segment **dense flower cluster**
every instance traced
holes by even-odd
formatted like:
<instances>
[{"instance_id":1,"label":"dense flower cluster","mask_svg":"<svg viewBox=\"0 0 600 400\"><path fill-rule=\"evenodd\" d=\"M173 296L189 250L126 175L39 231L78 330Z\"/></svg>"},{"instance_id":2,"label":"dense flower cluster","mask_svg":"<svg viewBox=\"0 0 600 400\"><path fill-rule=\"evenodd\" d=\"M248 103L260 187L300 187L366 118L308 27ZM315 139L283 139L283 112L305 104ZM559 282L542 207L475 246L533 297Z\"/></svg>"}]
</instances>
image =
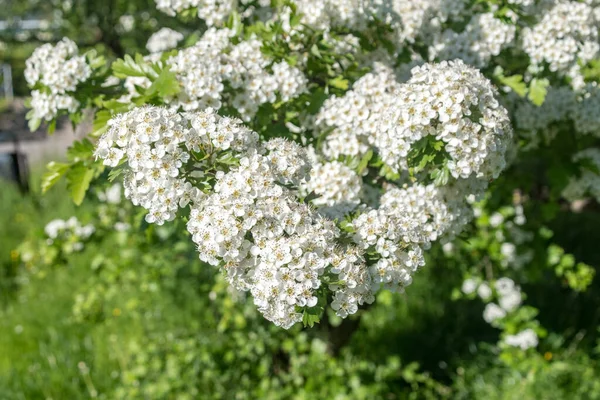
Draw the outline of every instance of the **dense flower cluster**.
<instances>
[{"instance_id":1,"label":"dense flower cluster","mask_svg":"<svg viewBox=\"0 0 600 400\"><path fill-rule=\"evenodd\" d=\"M26 62L25 78L29 86L33 88L31 105L36 118L49 121L56 117L57 113L62 109L72 113L78 108L79 102L70 94L75 91L78 84L88 79L92 72L83 55L79 55L77 45L68 38L64 38L55 45L47 44L38 47Z\"/></svg>"},{"instance_id":2,"label":"dense flower cluster","mask_svg":"<svg viewBox=\"0 0 600 400\"><path fill-rule=\"evenodd\" d=\"M374 145L380 149L383 160L394 169L407 169L406 156L414 144L427 137L443 142L443 146L450 158L446 165L454 178L467 178L472 175L481 178L496 178L505 166L505 153L513 138L507 111L497 102L495 90L489 81L478 71L465 65L461 60L427 65L413 68L411 79L394 94L398 101L390 105L373 141Z\"/></svg>"},{"instance_id":3,"label":"dense flower cluster","mask_svg":"<svg viewBox=\"0 0 600 400\"><path fill-rule=\"evenodd\" d=\"M151 53L157 53L161 52L175 48L180 41L184 39L184 37L182 33L173 30L169 28L163 28L151 35L147 42L146 47Z\"/></svg>"},{"instance_id":4,"label":"dense flower cluster","mask_svg":"<svg viewBox=\"0 0 600 400\"><path fill-rule=\"evenodd\" d=\"M206 133L206 128L197 128L204 130L204 135L196 131L190 120L193 116L185 117L167 109L152 107L143 107L115 117L109 121L109 129L99 140L96 150L96 156L103 159L105 165L117 167L125 157L127 164L124 173L125 196L135 204L140 205L149 211L145 219L149 222L160 224L174 219L178 209L185 206L200 195L199 190L184 180L182 166L190 160L189 151L206 142L206 145L218 146L229 145L232 138L223 136L212 138ZM212 127L214 132L219 121L215 117Z\"/></svg>"},{"instance_id":5,"label":"dense flower cluster","mask_svg":"<svg viewBox=\"0 0 600 400\"><path fill-rule=\"evenodd\" d=\"M299 202L289 185L296 186L308 179L310 171L308 157L301 146L283 139L273 139L262 145L258 145L258 136L234 119L220 117L213 111L180 114L163 108L143 107L113 118L110 122L110 129L100 139L96 153L108 166L116 166L125 158L124 184L126 197L148 209L147 221L159 224L173 219L178 209L192 203L188 228L204 262L222 266L232 284L238 289L250 291L260 311L270 320L281 326L288 327L302 319L296 308L316 305L315 291L321 286L320 276L328 265L337 229L333 223L320 217L305 204ZM215 179L206 195L190 183L196 178L205 183L211 179ZM223 169L213 170L221 162ZM230 160L237 160L227 169Z\"/></svg>"},{"instance_id":6,"label":"dense flower cluster","mask_svg":"<svg viewBox=\"0 0 600 400\"><path fill-rule=\"evenodd\" d=\"M487 65L492 57L498 55L507 44L512 43L515 37L516 27L496 19L492 13L476 14L470 21L462 32L458 33L450 29L444 31L442 35L436 37L433 46L430 47L430 58L435 58L449 60L456 59L460 59L469 65L481 68Z\"/></svg>"},{"instance_id":7,"label":"dense flower cluster","mask_svg":"<svg viewBox=\"0 0 600 400\"><path fill-rule=\"evenodd\" d=\"M331 159L335 159L341 156L359 156L367 152L378 130L378 121L383 118L381 110L394 101L394 93L399 90L399 85L396 81L393 70L381 64L376 64L372 73L367 74L355 83L352 90L348 91L342 98L333 96L327 99L316 117L317 133L328 132L324 142L322 151L325 156Z\"/></svg>"},{"instance_id":8,"label":"dense flower cluster","mask_svg":"<svg viewBox=\"0 0 600 400\"><path fill-rule=\"evenodd\" d=\"M303 23L315 29L328 30L337 27L351 28L356 31L362 31L372 27L375 20L387 23L392 32L391 38L393 38L399 48L406 43L414 43L418 37L429 37L439 30L441 24L454 17L459 17L465 9L467 2L463 0L424 0L420 1L404 0L383 1L371 0L366 1L348 0L328 0L324 1L310 0L297 0L296 4Z\"/></svg>"},{"instance_id":9,"label":"dense flower cluster","mask_svg":"<svg viewBox=\"0 0 600 400\"><path fill-rule=\"evenodd\" d=\"M569 76L572 80L572 86L579 87L583 85L583 80L578 62L585 64L595 57L599 50L597 22L593 10L590 5L573 1L559 1L549 12L544 13L539 23L532 28L526 28L523 32L523 49L529 56L533 66L541 66L547 62L550 71L563 75Z\"/></svg>"},{"instance_id":10,"label":"dense flower cluster","mask_svg":"<svg viewBox=\"0 0 600 400\"><path fill-rule=\"evenodd\" d=\"M204 20L208 26L219 25L223 24L227 19L231 12L235 10L237 6L237 0L155 0L156 2L157 9L169 15L173 16L186 10L197 7L198 17Z\"/></svg>"},{"instance_id":11,"label":"dense flower cluster","mask_svg":"<svg viewBox=\"0 0 600 400\"><path fill-rule=\"evenodd\" d=\"M272 103L279 99L285 102L297 96L305 90L307 81L301 71L284 62L274 63L263 55L260 50L262 44L257 38L251 38L235 45L231 43L230 39L234 32L228 29L212 29L208 30L194 46L183 50L167 61L172 71L176 73L183 89L179 96L172 100L172 104L181 106L186 110L201 110L211 106L218 110L226 99L244 119L249 119L256 113L260 105L268 102ZM232 92L225 93L225 86L232 88Z\"/></svg>"},{"instance_id":12,"label":"dense flower cluster","mask_svg":"<svg viewBox=\"0 0 600 400\"><path fill-rule=\"evenodd\" d=\"M283 327L289 327L303 318L299 309L314 306L323 283L327 282L333 294L332 306L342 318L357 311L359 305L372 302L376 292L382 288L400 291L411 282L413 273L424 264L423 250L429 248L431 242L458 233L472 214L465 197L481 190L478 179L461 179L440 187L415 183L401 188L390 185L377 202L378 209L362 203L363 179L343 162L321 160L319 155L310 156L301 145L278 138L260 143L256 134L234 119L221 117L212 109L201 112L179 113L170 108L142 107L110 119L108 130L99 140L95 154L108 166L122 168L126 196L149 211L146 217L148 222L160 224L173 219L180 208L190 205L188 228L204 262L221 266L234 287L251 293L258 308L266 318ZM467 104L462 112L468 116L477 109L485 126L495 126L485 120L495 116L490 92L476 92L478 81L469 80L470 70L460 71L466 77L459 81L467 88L451 95ZM372 75L362 80L358 87L368 91L369 82L394 82L390 70L387 75ZM346 232L342 232L331 218L343 218L356 208L362 211L347 224ZM414 79L423 87L433 84L416 68ZM314 194L315 210L299 200L309 193ZM358 118L350 106L346 114L349 121ZM370 128L376 138L379 126L374 122ZM388 98L394 99L403 86L393 83L398 90ZM361 113L362 104L348 103ZM377 98L379 87L374 85L373 98ZM337 275L337 280L329 281L330 274ZM417 85L413 80L406 85ZM473 111L468 107L478 105Z\"/></svg>"},{"instance_id":13,"label":"dense flower cluster","mask_svg":"<svg viewBox=\"0 0 600 400\"><path fill-rule=\"evenodd\" d=\"M310 174L310 181L304 186L307 193L314 193L317 197L312 203L319 208L319 212L334 218L342 216L353 210L360 204L361 200L362 181L356 172L341 162L335 161L315 164Z\"/></svg>"},{"instance_id":14,"label":"dense flower cluster","mask_svg":"<svg viewBox=\"0 0 600 400\"><path fill-rule=\"evenodd\" d=\"M367 75L356 83L354 90L350 91L341 99L333 98L327 100L316 122L326 128L333 127L333 131L327 136L324 148L324 155L335 158L341 155L361 155L371 145L377 148L384 162L397 171L409 168L407 157L413 146L427 137L443 143L443 147L450 157L446 165L454 178L467 178L472 175L477 177L496 178L505 166L504 155L511 142L512 134L507 112L496 100L496 93L490 82L478 71L457 60L438 64L428 64L412 69L412 78L405 84L395 84L391 70L382 68L381 72Z\"/></svg>"},{"instance_id":15,"label":"dense flower cluster","mask_svg":"<svg viewBox=\"0 0 600 400\"><path fill-rule=\"evenodd\" d=\"M197 245L202 260L214 265L221 263L229 281L238 289L250 291L258 308L266 318L286 328L301 320L302 316L295 307L315 306L317 302L316 291L321 285L320 277L330 262L333 240L338 234L334 224L317 216L307 205L300 203L289 190L277 183L280 171L294 169L301 172L301 148L295 145L292 151L272 157L278 161L269 160L269 156L250 151L240 161L240 166L220 175L215 186L215 192L192 209L188 229ZM292 172L290 176L294 180L307 177Z\"/></svg>"}]
</instances>

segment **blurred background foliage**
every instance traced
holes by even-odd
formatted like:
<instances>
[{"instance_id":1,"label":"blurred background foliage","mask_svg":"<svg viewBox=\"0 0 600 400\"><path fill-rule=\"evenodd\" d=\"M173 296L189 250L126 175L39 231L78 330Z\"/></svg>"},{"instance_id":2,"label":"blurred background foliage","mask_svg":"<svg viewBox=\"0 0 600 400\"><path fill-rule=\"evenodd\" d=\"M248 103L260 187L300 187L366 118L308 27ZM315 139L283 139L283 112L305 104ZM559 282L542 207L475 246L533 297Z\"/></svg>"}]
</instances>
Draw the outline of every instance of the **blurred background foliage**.
<instances>
[{"instance_id":1,"label":"blurred background foliage","mask_svg":"<svg viewBox=\"0 0 600 400\"><path fill-rule=\"evenodd\" d=\"M451 252L437 244L429 253L427 266L419 271L405 295L382 292L373 306L342 322L331 311L315 329L293 328L286 332L263 319L243 293L234 293L213 268L200 263L191 240L181 234L183 221L153 228L143 222L143 213L125 201L107 200L111 185L105 180L81 207L75 207L60 187L42 196L35 178L31 185L34 191L24 196L9 182L1 182L0 202L0 399L231 399L600 399L600 290L593 273L600 264L598 203L591 201L576 209L551 190L571 175L560 168L571 161L558 164L564 146L555 144L529 151L495 182L477 220L473 221L468 239L455 243ZM0 59L12 65L16 95L28 93L22 75L25 60L40 43L56 41L66 35L84 49L94 47L118 57L140 51L158 25L191 31L202 28L197 19L174 19L157 12L153 0L34 0L22 1L0 0L0 20L7 22L0 34ZM523 229L536 235L524 245L534 253L524 268L510 272L527 297L515 320L503 326L491 326L482 319L485 303L460 291L466 277L503 270L498 230L488 220L506 204L513 204L515 193L522 197L527 222ZM74 215L82 224L93 223L96 232L84 240L73 234L52 241L43 227L56 218L67 220ZM525 350L500 346L501 336L512 331L511 323L537 327L542 338L538 347ZM44 21L38 29L22 30L24 21Z\"/></svg>"},{"instance_id":2,"label":"blurred background foliage","mask_svg":"<svg viewBox=\"0 0 600 400\"><path fill-rule=\"evenodd\" d=\"M203 22L195 18L172 18L156 10L155 0L24 0L20 1L8 0L0 0L0 20L2 24L0 31L0 60L12 65L15 92L16 96L28 96L29 92L23 74L25 67L25 61L38 46L44 43L55 43L66 36L73 39L83 52L93 47L102 53L122 58L126 53L145 52L144 46L149 36L161 27L170 27L181 31L203 29Z\"/></svg>"},{"instance_id":3,"label":"blurred background foliage","mask_svg":"<svg viewBox=\"0 0 600 400\"><path fill-rule=\"evenodd\" d=\"M12 184L4 183L1 198L1 245L0 370L0 392L5 399L63 398L150 399L214 398L219 399L340 399L467 398L515 399L600 398L597 332L599 303L597 282L582 292L573 291L544 265L530 264L528 270L543 275L522 286L529 305L539 309L539 321L550 333L536 350L502 349L496 345L500 332L482 320L483 303L464 298L449 301L477 254L476 243L465 244L472 254L447 256L441 248L434 248L427 266L421 270L405 296L382 292L372 307L341 323L332 312L317 328L282 330L264 320L242 293L233 293L213 268L199 263L191 241L179 233L185 231L177 224L148 228L141 213L126 201L104 200L103 188L96 188L97 198L76 209L57 189L43 197L36 191L25 197ZM77 251L69 244L73 237L50 241L43 227L53 219L74 216L83 224L92 222L96 230ZM580 226L559 238L566 249L593 248L594 235L586 236L580 216L559 218L567 229L570 223ZM597 252L581 255L597 264ZM591 230L595 220L586 218Z\"/></svg>"}]
</instances>

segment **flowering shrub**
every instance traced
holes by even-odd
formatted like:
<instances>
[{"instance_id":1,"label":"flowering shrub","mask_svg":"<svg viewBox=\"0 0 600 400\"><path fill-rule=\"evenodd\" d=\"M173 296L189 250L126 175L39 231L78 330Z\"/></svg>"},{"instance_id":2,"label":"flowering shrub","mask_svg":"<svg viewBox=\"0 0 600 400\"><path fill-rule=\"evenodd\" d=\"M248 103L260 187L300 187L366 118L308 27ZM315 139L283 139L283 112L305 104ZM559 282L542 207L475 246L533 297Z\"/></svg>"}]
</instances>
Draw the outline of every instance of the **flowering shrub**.
<instances>
[{"instance_id":1,"label":"flowering shrub","mask_svg":"<svg viewBox=\"0 0 600 400\"><path fill-rule=\"evenodd\" d=\"M517 179L498 190L504 171L552 145L573 175L551 177L552 202L597 194L597 166L582 161L594 159L598 128L596 69L600 12L593 1L429 1L353 2L300 0L296 2L156 1L158 9L173 16L197 15L209 27L188 41L181 32L163 29L152 35L146 46L151 54L130 56L107 62L93 50L80 56L70 40L38 49L28 62L27 79L33 89L30 118L32 128L67 112L78 123L86 107L94 110L93 130L70 150L68 163L50 163L43 185L45 191L64 175L76 203L80 203L94 179L122 180L125 198L146 210L145 222L161 226L181 218L203 262L219 268L234 289L249 292L255 305L267 320L287 329L299 322L312 327L330 307L343 319L372 303L381 289L402 292L413 280L436 242L450 246L459 238L484 227L472 218L483 210L473 205L490 194L528 189ZM484 320L496 324L522 305L520 287L508 278L490 276L463 284L466 296L477 292L487 303ZM524 218L522 209L514 208L513 242L502 242L494 260L499 268L527 264L530 255L518 253L517 247L529 239L517 232ZM503 343L525 349L537 343L537 332L528 327L520 332L509 329Z\"/></svg>"}]
</instances>

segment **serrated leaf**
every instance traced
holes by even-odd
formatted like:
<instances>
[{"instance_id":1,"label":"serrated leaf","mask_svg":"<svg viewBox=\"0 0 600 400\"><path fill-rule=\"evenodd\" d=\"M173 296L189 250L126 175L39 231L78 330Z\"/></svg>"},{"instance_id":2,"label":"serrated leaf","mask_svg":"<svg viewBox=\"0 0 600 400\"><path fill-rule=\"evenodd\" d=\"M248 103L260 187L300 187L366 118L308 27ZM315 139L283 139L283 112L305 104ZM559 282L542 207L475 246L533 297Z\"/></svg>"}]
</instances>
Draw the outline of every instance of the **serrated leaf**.
<instances>
[{"instance_id":1,"label":"serrated leaf","mask_svg":"<svg viewBox=\"0 0 600 400\"><path fill-rule=\"evenodd\" d=\"M313 327L315 323L319 323L324 309L320 306L314 306L316 307L305 308L303 312L302 320L304 327Z\"/></svg>"},{"instance_id":2,"label":"serrated leaf","mask_svg":"<svg viewBox=\"0 0 600 400\"><path fill-rule=\"evenodd\" d=\"M75 141L72 145L67 151L67 158L73 163L82 161L87 160L93 157L94 150L94 146L91 141L85 138L80 141Z\"/></svg>"},{"instance_id":3,"label":"serrated leaf","mask_svg":"<svg viewBox=\"0 0 600 400\"><path fill-rule=\"evenodd\" d=\"M99 56L98 57L97 52L95 49L91 49L93 50L88 51L85 55L88 61L88 65L93 69L97 69L102 67L106 65L106 61L105 57L101 55Z\"/></svg>"},{"instance_id":4,"label":"serrated leaf","mask_svg":"<svg viewBox=\"0 0 600 400\"><path fill-rule=\"evenodd\" d=\"M501 77L500 79L503 84L511 88L515 93L521 97L524 97L527 93L527 87L523 80L523 75L513 75L508 77Z\"/></svg>"},{"instance_id":5,"label":"serrated leaf","mask_svg":"<svg viewBox=\"0 0 600 400\"><path fill-rule=\"evenodd\" d=\"M167 68L166 68L161 71L159 75L156 79L145 94L150 95L157 94L163 98L172 97L179 93L181 89L176 74L172 72Z\"/></svg>"},{"instance_id":6,"label":"serrated leaf","mask_svg":"<svg viewBox=\"0 0 600 400\"><path fill-rule=\"evenodd\" d=\"M534 78L531 82L528 96L529 100L531 100L534 105L540 106L544 103L547 92L547 88L550 84L547 78L540 79Z\"/></svg>"},{"instance_id":7,"label":"serrated leaf","mask_svg":"<svg viewBox=\"0 0 600 400\"><path fill-rule=\"evenodd\" d=\"M85 166L82 162L78 162L71 167L66 174L67 186L71 194L73 201L76 205L80 205L82 202L94 176L94 169Z\"/></svg>"},{"instance_id":8,"label":"serrated leaf","mask_svg":"<svg viewBox=\"0 0 600 400\"><path fill-rule=\"evenodd\" d=\"M447 184L449 179L449 172L448 168L444 167L443 168L434 170L431 175L432 179L434 179L434 185L437 186L443 186Z\"/></svg>"},{"instance_id":9,"label":"serrated leaf","mask_svg":"<svg viewBox=\"0 0 600 400\"><path fill-rule=\"evenodd\" d=\"M54 162L49 162L46 167L47 171L43 174L42 179L41 185L42 193L46 193L51 187L55 185L58 181L69 169L71 165L70 164Z\"/></svg>"},{"instance_id":10,"label":"serrated leaf","mask_svg":"<svg viewBox=\"0 0 600 400\"><path fill-rule=\"evenodd\" d=\"M125 78L131 76L145 77L148 75L149 69L148 65L141 58L141 63L139 65L130 55L125 55L123 59L119 59L115 61L112 65L112 69L115 76L119 78ZM136 54L136 59L140 60L137 56L140 54Z\"/></svg>"},{"instance_id":11,"label":"serrated leaf","mask_svg":"<svg viewBox=\"0 0 600 400\"><path fill-rule=\"evenodd\" d=\"M130 105L125 103L122 103L116 100L107 100L109 101L105 101L101 104L107 109L110 110L114 113L118 113L127 112L129 109Z\"/></svg>"}]
</instances>

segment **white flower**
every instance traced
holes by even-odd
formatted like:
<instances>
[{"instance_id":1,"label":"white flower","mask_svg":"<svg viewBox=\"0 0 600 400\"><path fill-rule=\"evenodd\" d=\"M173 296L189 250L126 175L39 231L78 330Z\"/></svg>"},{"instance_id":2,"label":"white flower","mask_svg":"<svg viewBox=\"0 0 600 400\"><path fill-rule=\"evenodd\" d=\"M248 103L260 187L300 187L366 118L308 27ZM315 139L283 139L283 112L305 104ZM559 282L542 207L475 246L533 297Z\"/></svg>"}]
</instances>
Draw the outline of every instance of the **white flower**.
<instances>
[{"instance_id":1,"label":"white flower","mask_svg":"<svg viewBox=\"0 0 600 400\"><path fill-rule=\"evenodd\" d=\"M183 34L180 33L169 28L162 28L151 36L148 40L146 47L151 53L157 53L172 49L176 47L179 41L183 40L184 38Z\"/></svg>"},{"instance_id":2,"label":"white flower","mask_svg":"<svg viewBox=\"0 0 600 400\"><path fill-rule=\"evenodd\" d=\"M40 84L44 86L45 90L33 90L31 104L35 117L41 119L49 121L56 117L57 113L62 109L71 113L76 111L80 103L70 94L76 90L78 84L87 80L92 75L92 70L86 62L85 56L78 55L78 49L75 43L68 38L64 38L55 45L46 44L37 48L26 62L25 77L29 86L33 88Z\"/></svg>"},{"instance_id":3,"label":"white flower","mask_svg":"<svg viewBox=\"0 0 600 400\"><path fill-rule=\"evenodd\" d=\"M488 284L484 282L477 289L477 293L479 297L483 300L488 300L492 295L492 290Z\"/></svg>"},{"instance_id":4,"label":"white flower","mask_svg":"<svg viewBox=\"0 0 600 400\"><path fill-rule=\"evenodd\" d=\"M522 331L515 335L508 335L504 338L504 342L508 345L514 347L520 347L523 351L537 346L539 341L537 334L531 329L527 329Z\"/></svg>"},{"instance_id":5,"label":"white flower","mask_svg":"<svg viewBox=\"0 0 600 400\"><path fill-rule=\"evenodd\" d=\"M483 316L484 320L488 323L492 323L494 321L498 319L504 318L506 316L506 312L505 310L494 303L488 303L485 308L484 311Z\"/></svg>"},{"instance_id":6,"label":"white flower","mask_svg":"<svg viewBox=\"0 0 600 400\"><path fill-rule=\"evenodd\" d=\"M464 294L470 295L470 294L474 293L478 286L476 281L474 279L470 278L463 281L461 289Z\"/></svg>"}]
</instances>

